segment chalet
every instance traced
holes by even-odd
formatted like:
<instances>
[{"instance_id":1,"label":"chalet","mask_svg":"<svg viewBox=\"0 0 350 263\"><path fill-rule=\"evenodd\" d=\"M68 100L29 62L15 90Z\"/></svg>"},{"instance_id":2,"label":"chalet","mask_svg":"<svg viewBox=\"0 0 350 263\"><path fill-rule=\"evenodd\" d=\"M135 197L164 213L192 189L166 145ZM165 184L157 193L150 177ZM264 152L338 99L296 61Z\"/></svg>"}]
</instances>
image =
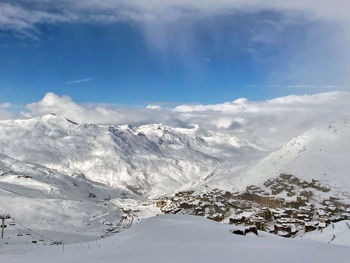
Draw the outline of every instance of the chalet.
<instances>
[{"instance_id":1,"label":"chalet","mask_svg":"<svg viewBox=\"0 0 350 263\"><path fill-rule=\"evenodd\" d=\"M159 200L157 201L156 202L156 207L160 208L165 206L167 203L165 200Z\"/></svg>"},{"instance_id":2,"label":"chalet","mask_svg":"<svg viewBox=\"0 0 350 263\"><path fill-rule=\"evenodd\" d=\"M323 222L320 222L317 227L318 227L318 230L321 230L327 227L327 223Z\"/></svg>"},{"instance_id":3,"label":"chalet","mask_svg":"<svg viewBox=\"0 0 350 263\"><path fill-rule=\"evenodd\" d=\"M273 233L278 234L280 236L286 237L290 237L294 235L298 232L294 226L290 224L275 224L274 227Z\"/></svg>"},{"instance_id":4,"label":"chalet","mask_svg":"<svg viewBox=\"0 0 350 263\"><path fill-rule=\"evenodd\" d=\"M308 222L310 223L305 223L304 228L305 232L309 232L313 231L317 229L318 223L316 222Z\"/></svg>"},{"instance_id":5,"label":"chalet","mask_svg":"<svg viewBox=\"0 0 350 263\"><path fill-rule=\"evenodd\" d=\"M208 215L207 218L211 220L213 220L219 222L223 220L224 219L224 215L221 213L216 213L212 215Z\"/></svg>"},{"instance_id":6,"label":"chalet","mask_svg":"<svg viewBox=\"0 0 350 263\"><path fill-rule=\"evenodd\" d=\"M247 218L244 216L240 216L242 217L235 217L229 218L229 223L232 224L242 224L246 222Z\"/></svg>"}]
</instances>

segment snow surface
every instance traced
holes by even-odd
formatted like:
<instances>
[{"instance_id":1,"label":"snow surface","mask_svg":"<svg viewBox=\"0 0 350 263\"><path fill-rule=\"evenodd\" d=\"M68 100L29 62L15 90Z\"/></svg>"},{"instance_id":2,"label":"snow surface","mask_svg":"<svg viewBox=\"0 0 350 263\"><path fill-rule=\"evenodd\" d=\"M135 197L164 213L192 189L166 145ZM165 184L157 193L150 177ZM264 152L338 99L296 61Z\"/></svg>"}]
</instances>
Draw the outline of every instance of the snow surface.
<instances>
[{"instance_id":1,"label":"snow surface","mask_svg":"<svg viewBox=\"0 0 350 263\"><path fill-rule=\"evenodd\" d=\"M44 166L70 175L77 174L84 176L94 181L103 183L109 186L132 190L133 192L150 194L161 193L178 188L192 180L194 176L200 177L209 174L218 162L217 158L198 150L199 147L206 147L205 142L196 137L181 133L175 133L173 129L159 126L133 128L126 126L121 127L113 126L79 125L62 118L52 115L47 115L42 117L26 120L4 121L0 122L0 152L19 160L32 163L38 163Z\"/></svg>"},{"instance_id":2,"label":"snow surface","mask_svg":"<svg viewBox=\"0 0 350 263\"><path fill-rule=\"evenodd\" d=\"M153 124L136 127L127 126L78 124L64 118L50 114L45 116L24 120L0 121L0 152L20 161L39 164L62 173L72 175L77 174L112 187L125 189L136 193L154 196L175 192L187 186L191 186L200 182L214 171L217 166L227 159L231 159L234 164L236 158L239 162L246 157L255 158L263 151L256 145L234 137L226 138L218 134L209 134L203 138L194 135L199 127L187 128L174 128L158 124ZM229 157L226 152L230 152Z\"/></svg>"},{"instance_id":3,"label":"snow surface","mask_svg":"<svg viewBox=\"0 0 350 263\"><path fill-rule=\"evenodd\" d=\"M345 121L314 128L293 139L277 150L272 152L254 143L234 137L227 137L221 133L208 132L206 136L198 137L196 133L198 126L191 128L174 128L158 124L145 125L137 127L125 126L76 124L64 118L50 114L41 117L25 120L0 121L0 152L20 161L38 164L68 175L79 175L114 188L118 188L153 197L176 192L185 189L207 186L230 190L244 190L247 185L261 184L268 179L277 176L281 173L289 173L305 180L317 179L321 182L336 188L350 189L349 173L350 169L350 155L346 154L350 148L350 123Z\"/></svg>"},{"instance_id":4,"label":"snow surface","mask_svg":"<svg viewBox=\"0 0 350 263\"><path fill-rule=\"evenodd\" d=\"M198 217L179 215L166 215L148 219L117 235L107 239L78 245L66 246L63 252L61 247L43 249L20 255L0 255L0 261L8 263L37 262L35 263L58 262L62 263L69 262L101 262L145 262L204 262L260 262L264 263L285 262L308 262L312 263L331 262L349 262L350 248L317 242L282 238L261 232L259 232L259 236L251 235L243 236L235 235L230 232L231 226L217 223Z\"/></svg>"},{"instance_id":5,"label":"snow surface","mask_svg":"<svg viewBox=\"0 0 350 263\"><path fill-rule=\"evenodd\" d=\"M293 139L277 150L262 144L258 140L250 141L218 132L210 131L201 136L197 136L198 125L188 128L179 128L156 124L129 126L79 124L64 118L50 114L30 119L20 120L0 121L0 213L9 213L19 224L15 227L9 226L5 232L7 238L0 246L0 253L16 254L19 250L33 250L33 245L26 248L25 244L43 235L49 240L63 240L66 244L85 242L98 239L105 232L107 224L123 226L124 210L133 210L132 218L136 221L157 215L160 211L147 199L188 189L206 191L215 187L229 191L243 190L249 185L261 185L268 179L283 173L289 173L304 180L317 179L331 188L331 195L349 199L350 185L350 124L346 120L314 128ZM166 216L149 219L105 241L97 241L103 248L94 256L108 261L113 255L134 263L143 252L147 260L166 261L178 259L190 262L192 256L205 262L210 262L238 257L243 262L259 258L251 250L257 251L264 260L274 255L280 262L288 256L298 262L298 257L317 259L321 262L337 256L342 263L343 248L305 241L287 241L264 234L262 238L234 236L227 231L231 227L191 218ZM322 233L307 234L303 238L327 242L335 236L331 243L348 245L347 236L342 237L347 225L335 225L335 229L325 228ZM32 230L35 235L17 238L20 224ZM79 246L70 246L75 252L70 252L66 262L79 256ZM293 249L297 249L302 254L292 255ZM90 259L91 254L88 250L83 256ZM277 249L282 252L277 255L271 253ZM18 263L21 257L10 258ZM47 247L47 253L56 249ZM193 249L192 253L188 252L189 246ZM115 246L123 250L111 249ZM96 197L89 197L92 192Z\"/></svg>"},{"instance_id":6,"label":"snow surface","mask_svg":"<svg viewBox=\"0 0 350 263\"><path fill-rule=\"evenodd\" d=\"M22 243L30 242L34 239L38 239L41 235L45 235L46 242L63 240L68 243L72 243L94 240L102 234L102 224L98 220L90 221L100 215L105 215L101 220L111 220L118 223L121 219L122 213L115 205L104 205L101 201L106 198L111 199L120 199L122 194L126 197L141 201L142 198L115 188L111 188L105 185L92 181L80 176L76 176L72 177L36 164L25 163L14 159L0 153L0 193L1 199L0 214L10 214L17 224L15 227L7 226L4 237L9 238L8 242ZM36 233L28 237L16 238L18 232L26 233L29 228ZM93 193L97 196L94 198L89 198L89 193Z\"/></svg>"},{"instance_id":7,"label":"snow surface","mask_svg":"<svg viewBox=\"0 0 350 263\"><path fill-rule=\"evenodd\" d=\"M350 220L344 220L346 221L342 221L332 224L321 230L314 231L306 233L300 236L301 239L305 239L323 242L340 245L349 246L350 248Z\"/></svg>"},{"instance_id":8,"label":"snow surface","mask_svg":"<svg viewBox=\"0 0 350 263\"><path fill-rule=\"evenodd\" d=\"M343 191L350 192L350 155L348 154L350 149L350 123L347 121L342 121L327 125L314 128L295 138L290 141L277 150L258 161L245 165L230 167L230 163L225 163L214 172L218 175L209 179L205 184L224 189L232 189L243 190L249 185L262 185L267 179L277 177L282 173L291 174L303 180L311 181L313 179L318 180L323 184L330 186L336 192Z\"/></svg>"}]
</instances>

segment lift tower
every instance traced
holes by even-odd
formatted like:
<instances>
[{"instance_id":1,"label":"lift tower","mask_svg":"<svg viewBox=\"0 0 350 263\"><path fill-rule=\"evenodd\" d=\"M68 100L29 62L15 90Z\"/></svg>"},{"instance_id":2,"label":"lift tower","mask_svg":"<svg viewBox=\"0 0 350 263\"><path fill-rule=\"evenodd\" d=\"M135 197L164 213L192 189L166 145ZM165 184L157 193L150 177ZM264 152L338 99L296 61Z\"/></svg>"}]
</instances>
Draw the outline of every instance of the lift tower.
<instances>
[{"instance_id":1,"label":"lift tower","mask_svg":"<svg viewBox=\"0 0 350 263\"><path fill-rule=\"evenodd\" d=\"M2 228L1 234L1 238L3 239L4 233L5 221L6 219L10 219L11 218L9 214L0 214L0 218L2 221L1 229Z\"/></svg>"}]
</instances>

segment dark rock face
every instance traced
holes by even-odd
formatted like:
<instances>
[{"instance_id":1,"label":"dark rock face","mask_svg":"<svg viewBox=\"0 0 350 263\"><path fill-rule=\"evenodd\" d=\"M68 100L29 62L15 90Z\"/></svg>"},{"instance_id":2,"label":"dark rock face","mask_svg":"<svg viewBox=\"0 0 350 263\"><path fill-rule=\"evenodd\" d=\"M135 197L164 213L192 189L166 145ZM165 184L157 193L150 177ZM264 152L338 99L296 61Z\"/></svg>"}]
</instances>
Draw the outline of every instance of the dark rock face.
<instances>
[{"instance_id":1,"label":"dark rock face","mask_svg":"<svg viewBox=\"0 0 350 263\"><path fill-rule=\"evenodd\" d=\"M240 230L235 230L231 232L234 234L241 235L245 235L244 231Z\"/></svg>"},{"instance_id":2,"label":"dark rock face","mask_svg":"<svg viewBox=\"0 0 350 263\"><path fill-rule=\"evenodd\" d=\"M96 198L96 194L95 194L91 192L90 192L88 197L91 198Z\"/></svg>"},{"instance_id":3,"label":"dark rock face","mask_svg":"<svg viewBox=\"0 0 350 263\"><path fill-rule=\"evenodd\" d=\"M246 229L245 229L244 233L245 235L249 233L253 233L257 235L258 235L258 231L256 227L250 227Z\"/></svg>"},{"instance_id":4,"label":"dark rock face","mask_svg":"<svg viewBox=\"0 0 350 263\"><path fill-rule=\"evenodd\" d=\"M234 234L239 235L244 235L244 236L249 233L255 233L253 234L258 235L258 230L255 226L251 226L249 227L248 227L243 230L237 229L239 230L234 230L230 231Z\"/></svg>"}]
</instances>

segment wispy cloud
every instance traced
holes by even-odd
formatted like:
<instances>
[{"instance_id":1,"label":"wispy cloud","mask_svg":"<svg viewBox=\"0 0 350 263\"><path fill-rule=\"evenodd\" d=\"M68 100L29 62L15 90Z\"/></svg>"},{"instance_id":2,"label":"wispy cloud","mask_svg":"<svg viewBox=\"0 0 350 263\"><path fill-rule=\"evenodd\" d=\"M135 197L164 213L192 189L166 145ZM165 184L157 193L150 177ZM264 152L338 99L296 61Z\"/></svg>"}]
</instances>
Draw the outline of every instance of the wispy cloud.
<instances>
[{"instance_id":1,"label":"wispy cloud","mask_svg":"<svg viewBox=\"0 0 350 263\"><path fill-rule=\"evenodd\" d=\"M201 17L234 13L238 11L255 12L259 12L267 10L272 10L291 13L297 11L313 18L318 18L342 20L349 20L348 11L350 7L350 2L347 0L335 0L331 1L327 0L296 0L287 2L278 0L265 1L261 0L244 1L240 0L204 0L198 1L176 0L120 0L116 1L106 0L75 1L69 0L57 0L53 1L41 0L13 0L0 3L0 28L20 31L24 33L37 30L37 26L44 23L54 24L61 23L86 22L111 23L121 21L134 21L144 23L156 23L180 21L185 18L194 19ZM271 38L264 35L258 38L259 41L270 41Z\"/></svg>"},{"instance_id":2,"label":"wispy cloud","mask_svg":"<svg viewBox=\"0 0 350 263\"><path fill-rule=\"evenodd\" d=\"M246 88L276 88L280 87L282 88L283 86L276 84L250 84L243 86Z\"/></svg>"},{"instance_id":3,"label":"wispy cloud","mask_svg":"<svg viewBox=\"0 0 350 263\"><path fill-rule=\"evenodd\" d=\"M294 89L318 89L316 90L325 89L332 89L345 90L350 88L350 86L342 85L311 85L303 84L300 84L296 85L288 85L287 88Z\"/></svg>"},{"instance_id":4,"label":"wispy cloud","mask_svg":"<svg viewBox=\"0 0 350 263\"><path fill-rule=\"evenodd\" d=\"M89 82L93 80L92 78L82 78L84 79L80 79L71 81L67 81L66 84L68 85L77 84Z\"/></svg>"},{"instance_id":5,"label":"wispy cloud","mask_svg":"<svg viewBox=\"0 0 350 263\"><path fill-rule=\"evenodd\" d=\"M26 8L27 4L26 6L21 0L15 0L10 3L6 2L4 3L0 3L0 30L7 30L15 32L15 34L30 38L37 39L37 37L40 33L37 27L40 24L48 23L51 24L55 24L65 22L71 22L75 19L70 14L56 13L47 11L45 8L35 8L36 5L33 4L34 8Z\"/></svg>"},{"instance_id":6,"label":"wispy cloud","mask_svg":"<svg viewBox=\"0 0 350 263\"><path fill-rule=\"evenodd\" d=\"M7 102L5 103L0 104L0 109L5 109L10 107L11 105L12 104Z\"/></svg>"}]
</instances>

